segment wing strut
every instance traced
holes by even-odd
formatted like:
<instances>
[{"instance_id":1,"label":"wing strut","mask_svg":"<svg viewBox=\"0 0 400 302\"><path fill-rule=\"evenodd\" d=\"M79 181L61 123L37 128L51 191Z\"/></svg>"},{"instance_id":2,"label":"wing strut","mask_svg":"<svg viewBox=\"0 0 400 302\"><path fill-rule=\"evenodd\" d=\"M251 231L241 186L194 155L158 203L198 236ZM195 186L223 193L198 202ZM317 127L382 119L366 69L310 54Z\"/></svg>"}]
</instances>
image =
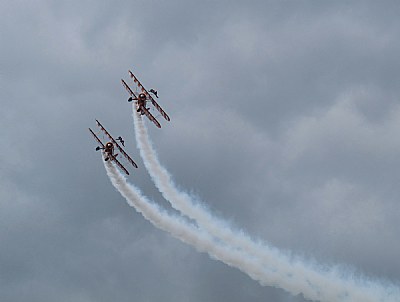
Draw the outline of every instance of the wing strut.
<instances>
[{"instance_id":1,"label":"wing strut","mask_svg":"<svg viewBox=\"0 0 400 302\"><path fill-rule=\"evenodd\" d=\"M103 148L105 147L103 143L102 142L93 131L89 128L89 130L96 140L101 146Z\"/></svg>"}]
</instances>

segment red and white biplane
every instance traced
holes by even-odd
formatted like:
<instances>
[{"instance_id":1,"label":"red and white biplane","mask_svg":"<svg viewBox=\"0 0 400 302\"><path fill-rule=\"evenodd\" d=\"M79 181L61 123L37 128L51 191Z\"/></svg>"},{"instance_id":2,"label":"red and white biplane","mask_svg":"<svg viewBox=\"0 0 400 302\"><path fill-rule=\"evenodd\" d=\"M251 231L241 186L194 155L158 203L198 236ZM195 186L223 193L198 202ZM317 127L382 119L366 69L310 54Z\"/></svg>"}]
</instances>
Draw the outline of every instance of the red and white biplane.
<instances>
[{"instance_id":1,"label":"red and white biplane","mask_svg":"<svg viewBox=\"0 0 400 302\"><path fill-rule=\"evenodd\" d=\"M151 114L149 110L151 108L146 108L146 104L149 100L152 104L167 121L170 121L170 118L144 87L131 71L129 69L129 74L133 81L136 86L134 89L136 93L131 89L123 79L121 79L123 85L127 91L130 95L128 102L134 100L136 104L137 112L139 112L143 115L146 115L149 119L151 121L159 128L161 128L160 124L155 117ZM157 92L151 89L150 91L157 97Z\"/></svg>"},{"instance_id":2,"label":"red and white biplane","mask_svg":"<svg viewBox=\"0 0 400 302\"><path fill-rule=\"evenodd\" d=\"M132 159L109 133L100 123L96 118L97 127L98 126L104 134L108 137L110 141L104 144L94 132L89 127L89 130L100 146L96 147L96 151L103 150L103 154L105 155L105 161L111 160L123 171L128 175L130 175L128 171L117 159L118 154L114 153L115 146L123 156L133 167L138 168L137 164L132 160ZM116 138L124 145L124 140L120 137Z\"/></svg>"}]
</instances>

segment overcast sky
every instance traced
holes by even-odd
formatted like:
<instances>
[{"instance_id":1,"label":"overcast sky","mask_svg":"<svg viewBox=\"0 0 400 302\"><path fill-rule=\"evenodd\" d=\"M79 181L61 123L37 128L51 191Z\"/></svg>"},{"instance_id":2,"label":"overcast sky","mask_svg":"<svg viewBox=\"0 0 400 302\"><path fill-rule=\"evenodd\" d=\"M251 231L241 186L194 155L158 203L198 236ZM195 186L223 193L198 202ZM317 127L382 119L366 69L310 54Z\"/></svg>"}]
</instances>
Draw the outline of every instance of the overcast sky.
<instances>
[{"instance_id":1,"label":"overcast sky","mask_svg":"<svg viewBox=\"0 0 400 302\"><path fill-rule=\"evenodd\" d=\"M113 135L125 137L127 151L139 165L129 178L151 199L173 212L155 188L144 167L135 144L131 108L119 79L130 79L126 70L131 69L147 88L158 88L160 104L171 117L171 123L161 119L162 130L147 123L161 161L173 175L180 187L199 196L214 214L251 235L281 249L325 265L337 264L368 277L386 280L400 285L400 202L400 58L400 3L396 1L198 1L191 0L75 1L0 1L0 133L2 141L0 165L0 301L15 302L174 301L246 301L303 302L303 298L272 287L263 287L239 271L214 260L157 229L132 209L111 185L87 128L94 128L97 117Z\"/></svg>"}]
</instances>

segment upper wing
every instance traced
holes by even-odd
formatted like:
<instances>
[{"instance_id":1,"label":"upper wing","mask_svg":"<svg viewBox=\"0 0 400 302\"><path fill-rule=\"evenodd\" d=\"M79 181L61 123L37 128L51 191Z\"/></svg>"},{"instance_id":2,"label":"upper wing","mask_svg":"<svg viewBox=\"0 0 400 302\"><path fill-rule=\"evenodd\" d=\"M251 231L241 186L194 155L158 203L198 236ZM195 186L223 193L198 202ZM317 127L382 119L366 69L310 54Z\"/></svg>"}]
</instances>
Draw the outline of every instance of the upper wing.
<instances>
[{"instance_id":1,"label":"upper wing","mask_svg":"<svg viewBox=\"0 0 400 302\"><path fill-rule=\"evenodd\" d=\"M112 156L111 159L113 161L117 164L116 165L128 175L129 175L129 173L125 167L117 160L115 156Z\"/></svg>"},{"instance_id":2,"label":"upper wing","mask_svg":"<svg viewBox=\"0 0 400 302\"><path fill-rule=\"evenodd\" d=\"M142 113L143 111L145 115L159 128L161 128L161 125L160 124L152 114L143 106L141 108Z\"/></svg>"},{"instance_id":3,"label":"upper wing","mask_svg":"<svg viewBox=\"0 0 400 302\"><path fill-rule=\"evenodd\" d=\"M129 71L130 76L133 80L135 84L136 83L143 93L145 93L152 103L153 105L167 121L170 121L170 119L168 115L165 112L153 98L140 82L130 70Z\"/></svg>"},{"instance_id":4,"label":"upper wing","mask_svg":"<svg viewBox=\"0 0 400 302\"><path fill-rule=\"evenodd\" d=\"M104 145L94 132L89 128L89 130L94 137L101 146L103 149L104 147Z\"/></svg>"},{"instance_id":5,"label":"upper wing","mask_svg":"<svg viewBox=\"0 0 400 302\"><path fill-rule=\"evenodd\" d=\"M127 91L132 97L137 98L137 97L134 93L122 78L121 81L123 85Z\"/></svg>"},{"instance_id":6,"label":"upper wing","mask_svg":"<svg viewBox=\"0 0 400 302\"><path fill-rule=\"evenodd\" d=\"M138 168L137 164L132 160L132 159L122 148L108 132L100 123L96 118L96 120L97 124L100 128L109 138L113 143L119 150L124 157L136 168Z\"/></svg>"}]
</instances>

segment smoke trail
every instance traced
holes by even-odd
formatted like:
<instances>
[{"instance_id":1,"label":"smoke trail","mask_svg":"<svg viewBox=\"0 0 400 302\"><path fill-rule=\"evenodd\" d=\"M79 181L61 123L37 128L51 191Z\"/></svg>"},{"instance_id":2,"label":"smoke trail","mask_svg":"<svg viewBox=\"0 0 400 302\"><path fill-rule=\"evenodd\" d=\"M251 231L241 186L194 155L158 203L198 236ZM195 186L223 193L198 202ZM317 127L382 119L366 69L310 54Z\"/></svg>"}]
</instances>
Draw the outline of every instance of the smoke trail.
<instances>
[{"instance_id":1,"label":"smoke trail","mask_svg":"<svg viewBox=\"0 0 400 302\"><path fill-rule=\"evenodd\" d=\"M156 153L148 137L147 130L139 114L133 109L136 138L137 144L140 150L140 154L143 159L146 168L159 191L162 193L163 197L171 203L172 207L197 222L200 227L206 230L215 237L219 238L230 245L243 250L248 253L263 260L263 262L267 269L283 274L281 275L291 274L291 268L287 266L287 261L279 262L280 258L276 256L282 253L274 248L256 243L241 231L233 230L222 221L214 217L204 208L199 204L194 204L191 197L186 193L179 190L174 183L170 174L160 163Z\"/></svg>"},{"instance_id":2,"label":"smoke trail","mask_svg":"<svg viewBox=\"0 0 400 302\"><path fill-rule=\"evenodd\" d=\"M186 193L178 190L167 170L160 164L155 151L148 137L146 128L140 116L134 109L133 113L137 143L146 168L157 187L164 197L170 202L173 207L197 222L199 226L214 236L221 239L227 244L259 259L259 265L265 267L265 269L278 275L279 283L272 285L283 288L293 293L289 288L288 280L295 279L300 290L306 298L323 301L336 301L340 299L344 301L400 301L400 300L389 300L400 296L395 294L400 291L392 285L383 286L369 281L361 281L357 282L349 277L345 278L340 270L330 269L323 270L306 263L300 259L293 261L277 249L254 241L242 232L233 230L227 225L214 217L201 205L193 203L192 198ZM366 293L365 297L359 300L360 291ZM314 293L307 293L310 287L314 289Z\"/></svg>"},{"instance_id":3,"label":"smoke trail","mask_svg":"<svg viewBox=\"0 0 400 302\"><path fill-rule=\"evenodd\" d=\"M308 299L315 301L361 301L366 302L380 301L361 291L355 292L351 295L345 290L343 285L336 290L329 292L315 286L308 279L303 282L293 276L287 276L284 280L273 271L266 270L254 259L237 250L228 247L214 241L208 234L189 224L181 218L171 216L167 213L160 210L155 204L151 203L142 195L138 189L127 183L125 178L110 162L105 162L106 171L113 185L127 201L133 207L155 226L169 233L182 241L195 247L198 251L207 253L213 258L221 261L230 266L237 268L262 285L273 285L284 289L295 295L302 293ZM324 285L332 287L332 286L327 278Z\"/></svg>"},{"instance_id":4,"label":"smoke trail","mask_svg":"<svg viewBox=\"0 0 400 302\"><path fill-rule=\"evenodd\" d=\"M113 185L127 201L129 205L133 207L155 226L169 233L182 241L195 247L198 251L208 253L210 257L221 261L230 266L237 268L258 282L262 285L266 285L278 283L278 281L274 275L274 272L266 272L252 259L239 251L231 249L221 244L214 241L208 234L189 224L180 217L172 216L165 212L160 210L158 206L148 201L135 186L128 184L124 176L109 162L104 162L107 173ZM296 288L296 284L292 282L291 290L295 296L301 292Z\"/></svg>"}]
</instances>

